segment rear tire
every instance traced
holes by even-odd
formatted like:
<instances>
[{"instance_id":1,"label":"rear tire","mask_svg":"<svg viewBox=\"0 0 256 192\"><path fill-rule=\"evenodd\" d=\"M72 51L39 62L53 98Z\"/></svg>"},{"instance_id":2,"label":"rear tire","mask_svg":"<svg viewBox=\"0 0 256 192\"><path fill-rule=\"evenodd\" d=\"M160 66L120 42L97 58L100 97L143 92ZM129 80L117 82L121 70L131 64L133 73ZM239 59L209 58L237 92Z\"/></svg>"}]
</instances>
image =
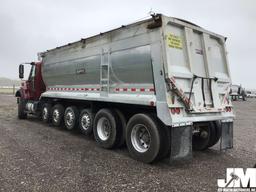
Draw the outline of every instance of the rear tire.
<instances>
[{"instance_id":1,"label":"rear tire","mask_svg":"<svg viewBox=\"0 0 256 192\"><path fill-rule=\"evenodd\" d=\"M102 110L98 111L95 117L94 122L93 129L94 137L98 145L103 148L110 149L116 146L119 141L120 138L122 133L119 128L121 123L116 113L113 111L109 109L100 109Z\"/></svg>"},{"instance_id":2,"label":"rear tire","mask_svg":"<svg viewBox=\"0 0 256 192\"><path fill-rule=\"evenodd\" d=\"M24 99L20 98L19 97L18 110L18 118L21 119L26 119L27 117L27 113L25 112L26 102Z\"/></svg>"},{"instance_id":3,"label":"rear tire","mask_svg":"<svg viewBox=\"0 0 256 192\"><path fill-rule=\"evenodd\" d=\"M43 104L42 108L41 117L43 122L45 123L49 123L51 119L51 105L48 103L44 103L46 104Z\"/></svg>"},{"instance_id":4,"label":"rear tire","mask_svg":"<svg viewBox=\"0 0 256 192\"><path fill-rule=\"evenodd\" d=\"M211 136L211 140L208 146L208 148L214 146L219 140L221 136L221 123L217 121L218 122L210 122L211 129L215 129L211 132L214 134L210 134L213 136Z\"/></svg>"},{"instance_id":5,"label":"rear tire","mask_svg":"<svg viewBox=\"0 0 256 192\"><path fill-rule=\"evenodd\" d=\"M198 132L194 134L193 133L192 141L192 145L194 150L202 151L207 149L212 139L215 135L215 130L211 128L210 124L208 123L201 123L203 124L198 124L198 128L197 126Z\"/></svg>"},{"instance_id":6,"label":"rear tire","mask_svg":"<svg viewBox=\"0 0 256 192\"><path fill-rule=\"evenodd\" d=\"M79 112L76 106L69 106L71 107L67 107L64 114L64 120L65 128L68 130L73 130L77 127L79 116Z\"/></svg>"},{"instance_id":7,"label":"rear tire","mask_svg":"<svg viewBox=\"0 0 256 192\"><path fill-rule=\"evenodd\" d=\"M79 128L80 132L87 136L92 134L93 130L93 122L95 115L90 109L83 109L80 114L79 119Z\"/></svg>"},{"instance_id":8,"label":"rear tire","mask_svg":"<svg viewBox=\"0 0 256 192\"><path fill-rule=\"evenodd\" d=\"M130 120L128 122L126 130L126 141L127 147L131 156L135 159L141 161L145 163L150 163L154 161L157 157L160 151L161 145L161 136L157 121L149 115L147 114L137 114L133 116L132 116Z\"/></svg>"},{"instance_id":9,"label":"rear tire","mask_svg":"<svg viewBox=\"0 0 256 192\"><path fill-rule=\"evenodd\" d=\"M115 110L116 114L118 117L120 121L120 124L118 128L121 133L120 134L120 138L119 138L117 143L116 146L117 147L121 147L125 145L125 139L126 135L125 137L126 130L125 132L127 123L127 121L124 115L120 110L116 109Z\"/></svg>"},{"instance_id":10,"label":"rear tire","mask_svg":"<svg viewBox=\"0 0 256 192\"><path fill-rule=\"evenodd\" d=\"M57 127L61 126L63 124L64 108L61 104L58 104L54 105L51 111L53 112L51 114L52 118L52 124Z\"/></svg>"}]
</instances>

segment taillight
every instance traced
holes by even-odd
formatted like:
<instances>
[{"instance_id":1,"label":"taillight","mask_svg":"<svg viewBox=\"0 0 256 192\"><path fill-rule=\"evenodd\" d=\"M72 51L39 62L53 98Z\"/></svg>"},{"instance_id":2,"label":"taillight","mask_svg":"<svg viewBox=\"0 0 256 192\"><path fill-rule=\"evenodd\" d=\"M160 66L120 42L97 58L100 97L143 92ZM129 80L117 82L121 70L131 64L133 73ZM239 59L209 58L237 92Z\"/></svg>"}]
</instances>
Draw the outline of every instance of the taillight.
<instances>
[{"instance_id":1,"label":"taillight","mask_svg":"<svg viewBox=\"0 0 256 192\"><path fill-rule=\"evenodd\" d=\"M175 108L175 110L176 114L180 114L180 108Z\"/></svg>"},{"instance_id":2,"label":"taillight","mask_svg":"<svg viewBox=\"0 0 256 192\"><path fill-rule=\"evenodd\" d=\"M181 110L180 108L171 108L171 110L170 110L173 115L176 114L180 114Z\"/></svg>"},{"instance_id":3,"label":"taillight","mask_svg":"<svg viewBox=\"0 0 256 192\"><path fill-rule=\"evenodd\" d=\"M232 108L230 107L226 107L226 112L231 112L232 110Z\"/></svg>"}]
</instances>

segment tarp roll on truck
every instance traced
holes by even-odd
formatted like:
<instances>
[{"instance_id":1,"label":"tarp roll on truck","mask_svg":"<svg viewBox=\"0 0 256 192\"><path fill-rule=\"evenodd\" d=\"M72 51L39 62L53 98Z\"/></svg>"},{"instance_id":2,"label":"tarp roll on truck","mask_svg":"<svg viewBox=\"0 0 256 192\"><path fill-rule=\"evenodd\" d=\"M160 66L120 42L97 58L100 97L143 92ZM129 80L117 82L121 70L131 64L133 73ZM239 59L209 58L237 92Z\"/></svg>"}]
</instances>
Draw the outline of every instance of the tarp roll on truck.
<instances>
[{"instance_id":1,"label":"tarp roll on truck","mask_svg":"<svg viewBox=\"0 0 256 192\"><path fill-rule=\"evenodd\" d=\"M101 147L109 149L126 144L131 157L140 161L148 163L168 157L170 162L191 159L193 150L204 150L214 145L219 141L221 150L233 148L233 108L229 96L231 82L225 46L225 37L206 30L190 22L155 13L151 18L128 25L41 53L41 61L31 63L31 70L28 80L23 82L21 87L16 94L18 98L18 117L23 120L29 114L36 114L45 122L50 122L55 126L63 126L69 130L77 128L85 135L93 134L97 144ZM23 78L24 67L22 63L19 68L20 78Z\"/></svg>"}]
</instances>

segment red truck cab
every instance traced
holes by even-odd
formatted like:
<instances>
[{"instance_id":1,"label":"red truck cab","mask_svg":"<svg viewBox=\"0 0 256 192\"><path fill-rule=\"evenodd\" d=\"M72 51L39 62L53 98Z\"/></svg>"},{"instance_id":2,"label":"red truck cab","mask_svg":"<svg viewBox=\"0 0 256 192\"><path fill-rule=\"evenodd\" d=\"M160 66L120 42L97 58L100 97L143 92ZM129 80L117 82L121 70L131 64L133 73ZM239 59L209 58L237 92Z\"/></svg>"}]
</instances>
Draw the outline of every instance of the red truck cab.
<instances>
[{"instance_id":1,"label":"red truck cab","mask_svg":"<svg viewBox=\"0 0 256 192\"><path fill-rule=\"evenodd\" d=\"M42 71L41 73L42 66L42 62L34 62L30 63L25 63L31 65L31 67L29 75L28 80L23 81L19 90L16 92L15 97L18 97L17 101L19 105L18 108L18 117L22 119L26 118L26 116L27 112L31 112L35 111L35 107L28 107L31 106L37 106L33 104L37 102L38 102L39 99L41 95L45 90L45 85L42 78ZM19 78L22 79L24 78L24 64L19 65Z\"/></svg>"}]
</instances>

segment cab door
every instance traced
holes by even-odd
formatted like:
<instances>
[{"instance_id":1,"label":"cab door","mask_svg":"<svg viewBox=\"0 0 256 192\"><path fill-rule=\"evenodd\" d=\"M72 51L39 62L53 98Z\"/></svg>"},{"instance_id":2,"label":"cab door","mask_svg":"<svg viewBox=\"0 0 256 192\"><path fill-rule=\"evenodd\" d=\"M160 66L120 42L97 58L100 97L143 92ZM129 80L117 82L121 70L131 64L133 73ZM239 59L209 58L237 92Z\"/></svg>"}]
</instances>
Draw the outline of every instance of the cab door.
<instances>
[{"instance_id":1,"label":"cab door","mask_svg":"<svg viewBox=\"0 0 256 192\"><path fill-rule=\"evenodd\" d=\"M27 83L28 91L31 99L34 98L36 89L35 82L36 71L35 68L36 68L35 65L31 65L31 69L29 75Z\"/></svg>"}]
</instances>

